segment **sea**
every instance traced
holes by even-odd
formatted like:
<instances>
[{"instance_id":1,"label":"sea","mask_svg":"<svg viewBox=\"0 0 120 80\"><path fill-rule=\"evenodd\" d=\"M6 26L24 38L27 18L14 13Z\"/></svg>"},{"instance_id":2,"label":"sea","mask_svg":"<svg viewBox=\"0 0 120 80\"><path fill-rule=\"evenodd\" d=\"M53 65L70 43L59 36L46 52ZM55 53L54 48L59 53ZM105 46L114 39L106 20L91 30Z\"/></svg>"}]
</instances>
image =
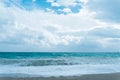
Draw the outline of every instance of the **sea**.
<instances>
[{"instance_id":1,"label":"sea","mask_svg":"<svg viewBox=\"0 0 120 80\"><path fill-rule=\"evenodd\" d=\"M0 77L6 77L4 76L11 77L31 77L35 76L44 77L49 77L70 76L78 76L88 74L96 74L115 73L120 72L120 52L0 52Z\"/></svg>"}]
</instances>

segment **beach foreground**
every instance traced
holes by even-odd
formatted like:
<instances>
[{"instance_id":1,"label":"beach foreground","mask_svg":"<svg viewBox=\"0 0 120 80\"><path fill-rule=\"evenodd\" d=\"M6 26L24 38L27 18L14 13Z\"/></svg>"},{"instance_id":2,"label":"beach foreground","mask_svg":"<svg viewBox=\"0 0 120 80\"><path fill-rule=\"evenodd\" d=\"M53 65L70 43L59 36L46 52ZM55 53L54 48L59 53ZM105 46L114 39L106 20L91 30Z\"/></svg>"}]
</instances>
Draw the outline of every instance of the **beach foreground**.
<instances>
[{"instance_id":1,"label":"beach foreground","mask_svg":"<svg viewBox=\"0 0 120 80\"><path fill-rule=\"evenodd\" d=\"M0 80L120 80L120 73L114 73L110 74L93 74L80 76L76 76L64 77L63 76L59 77L20 77L22 78L18 77L20 78L6 77L1 77Z\"/></svg>"}]
</instances>

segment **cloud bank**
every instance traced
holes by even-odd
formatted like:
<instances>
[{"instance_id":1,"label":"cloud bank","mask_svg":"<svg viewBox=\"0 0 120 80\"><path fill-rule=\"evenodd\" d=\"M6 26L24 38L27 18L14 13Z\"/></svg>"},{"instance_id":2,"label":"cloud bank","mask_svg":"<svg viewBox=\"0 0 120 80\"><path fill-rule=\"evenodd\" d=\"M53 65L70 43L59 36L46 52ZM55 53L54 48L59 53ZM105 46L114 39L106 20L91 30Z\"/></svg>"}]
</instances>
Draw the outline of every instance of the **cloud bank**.
<instances>
[{"instance_id":1,"label":"cloud bank","mask_svg":"<svg viewBox=\"0 0 120 80\"><path fill-rule=\"evenodd\" d=\"M43 4L45 5L40 5L38 1L39 0L33 0L29 2L28 2L24 5L22 1L22 0L17 1L15 0L1 0L0 3L0 51L46 51L44 52L53 51L59 51L66 52L64 51L77 52L82 51L82 52L86 51L91 52L97 52L102 51L100 52L109 51L119 51L120 47L120 35L119 14L119 10L118 0L110 0L112 1L107 0L103 1L99 0L65 0L67 1L61 0L46 0L46 4L50 3L49 4L50 6ZM78 12L73 12L74 8L77 8ZM37 5L39 4L39 8ZM26 4L27 8L25 6ZM111 5L109 4L112 3Z\"/></svg>"}]
</instances>

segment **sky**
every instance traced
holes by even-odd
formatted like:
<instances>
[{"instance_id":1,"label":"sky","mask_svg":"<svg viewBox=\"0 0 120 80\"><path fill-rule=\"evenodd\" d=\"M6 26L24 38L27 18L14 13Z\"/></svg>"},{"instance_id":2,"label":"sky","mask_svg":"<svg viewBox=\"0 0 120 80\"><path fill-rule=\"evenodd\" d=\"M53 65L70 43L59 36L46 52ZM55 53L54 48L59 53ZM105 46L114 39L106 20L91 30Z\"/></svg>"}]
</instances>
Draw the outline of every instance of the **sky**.
<instances>
[{"instance_id":1,"label":"sky","mask_svg":"<svg viewBox=\"0 0 120 80\"><path fill-rule=\"evenodd\" d=\"M120 4L120 0L0 0L0 52L116 52L120 51Z\"/></svg>"}]
</instances>

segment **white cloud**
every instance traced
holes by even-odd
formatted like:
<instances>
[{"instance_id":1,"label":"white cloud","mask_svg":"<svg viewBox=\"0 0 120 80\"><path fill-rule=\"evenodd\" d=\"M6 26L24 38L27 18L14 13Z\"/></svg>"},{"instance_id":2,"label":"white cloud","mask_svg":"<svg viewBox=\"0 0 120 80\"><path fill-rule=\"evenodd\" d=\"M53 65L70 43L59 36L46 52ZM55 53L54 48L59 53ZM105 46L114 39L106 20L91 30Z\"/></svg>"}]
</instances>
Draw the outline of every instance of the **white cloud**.
<instances>
[{"instance_id":1,"label":"white cloud","mask_svg":"<svg viewBox=\"0 0 120 80\"><path fill-rule=\"evenodd\" d=\"M36 2L36 0L31 0L34 2Z\"/></svg>"},{"instance_id":2,"label":"white cloud","mask_svg":"<svg viewBox=\"0 0 120 80\"><path fill-rule=\"evenodd\" d=\"M90 0L79 0L85 4Z\"/></svg>"},{"instance_id":3,"label":"white cloud","mask_svg":"<svg viewBox=\"0 0 120 80\"><path fill-rule=\"evenodd\" d=\"M94 16L98 19L99 19L103 21L109 22L112 23L110 22L115 23L119 23L120 21L120 15L119 17L120 12L119 7L120 9L120 4L119 6L120 0L88 0L88 3L86 4L87 8L91 11L96 12L96 16Z\"/></svg>"},{"instance_id":4,"label":"white cloud","mask_svg":"<svg viewBox=\"0 0 120 80\"><path fill-rule=\"evenodd\" d=\"M59 6L57 5L61 6L65 6L66 7L79 5L78 1L79 2L81 1L77 0L55 0L57 1L51 0L47 0L47 2L52 2L50 3L54 6Z\"/></svg>"},{"instance_id":5,"label":"white cloud","mask_svg":"<svg viewBox=\"0 0 120 80\"><path fill-rule=\"evenodd\" d=\"M60 8L58 11L68 13L72 12L70 8L65 8L61 10Z\"/></svg>"},{"instance_id":6,"label":"white cloud","mask_svg":"<svg viewBox=\"0 0 120 80\"><path fill-rule=\"evenodd\" d=\"M68 8L64 8L63 11L70 14L65 15L63 14L57 14L53 12L52 11L51 9L47 8L47 12L41 11L43 10L38 10L36 9L31 11L27 11L23 9L21 9L15 6L7 7L1 2L0 5L0 12L1 10L0 17L0 44L6 44L10 45L11 43L14 48L13 43L18 46L19 45L27 45L24 47L33 46L29 48L35 50L43 49L39 51L50 50L52 51L57 50L63 50L80 51L84 51L88 50L89 51L93 50L95 51L99 51L101 50L106 51L110 49L113 50L118 50L120 47L116 45L119 44L120 44L120 38L118 26L120 26L119 24L114 24L112 23L110 24L106 22L98 20L100 19L96 19L95 20L94 15L98 14L94 11L89 11L87 7L85 6L89 4L85 4L84 4L82 9L77 13L72 13L70 9ZM57 1L57 4L67 6L72 6L77 5L76 0L68 0L64 1L60 0L61 1ZM112 48L112 46L117 46L117 48L118 49ZM55 2L52 0L48 0L48 2ZM84 2L84 1L87 3L87 0L81 0ZM37 46L38 48L35 47Z\"/></svg>"},{"instance_id":7,"label":"white cloud","mask_svg":"<svg viewBox=\"0 0 120 80\"><path fill-rule=\"evenodd\" d=\"M53 1L51 5L54 6L59 7L60 5L58 3L54 2Z\"/></svg>"}]
</instances>

